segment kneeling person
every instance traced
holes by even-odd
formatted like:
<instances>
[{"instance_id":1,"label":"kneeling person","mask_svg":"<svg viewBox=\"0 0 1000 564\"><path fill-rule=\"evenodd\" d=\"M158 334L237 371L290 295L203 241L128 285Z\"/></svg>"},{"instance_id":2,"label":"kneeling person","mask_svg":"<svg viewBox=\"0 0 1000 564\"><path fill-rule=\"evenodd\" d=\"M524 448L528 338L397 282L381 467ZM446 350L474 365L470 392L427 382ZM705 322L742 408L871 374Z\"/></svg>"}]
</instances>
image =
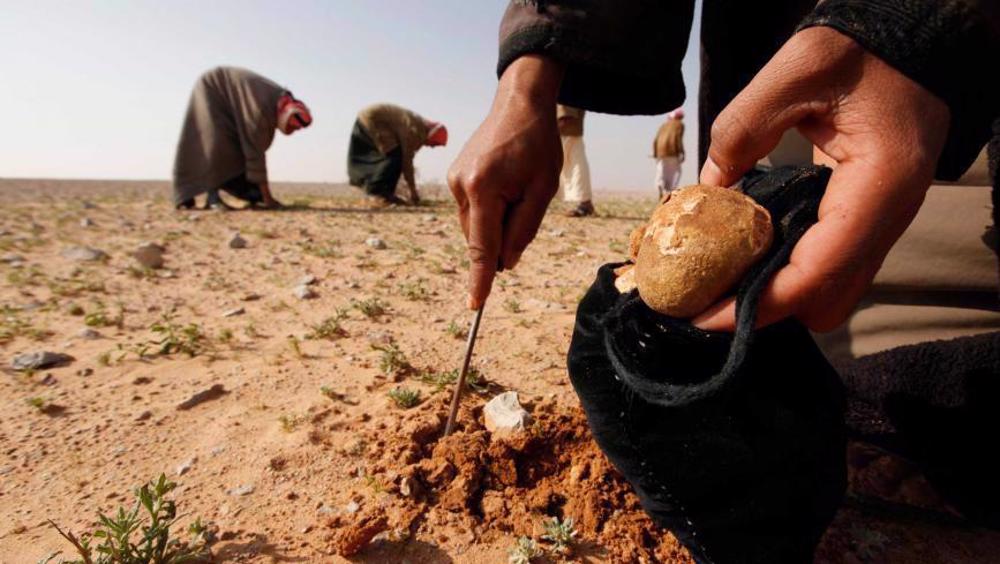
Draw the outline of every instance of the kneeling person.
<instances>
[{"instance_id":1,"label":"kneeling person","mask_svg":"<svg viewBox=\"0 0 1000 564\"><path fill-rule=\"evenodd\" d=\"M444 146L447 142L447 130L443 124L427 120L412 111L390 104L377 104L368 107L359 112L352 131L348 156L348 172L351 185L364 189L367 194L388 203L397 204L403 202L395 194L397 184L402 174L410 191L410 203L415 204L420 201L415 182L413 160L416 153L423 146Z\"/></svg>"},{"instance_id":2,"label":"kneeling person","mask_svg":"<svg viewBox=\"0 0 1000 564\"><path fill-rule=\"evenodd\" d=\"M246 69L231 67L218 67L205 73L198 79L191 96L177 149L173 174L175 204L177 208L193 208L195 195L208 193L206 207L224 209L228 208L219 196L220 189L252 205L270 208L281 207L269 191L265 153L272 143L276 129L288 135L313 123L309 109L285 88L266 78Z\"/></svg>"}]
</instances>

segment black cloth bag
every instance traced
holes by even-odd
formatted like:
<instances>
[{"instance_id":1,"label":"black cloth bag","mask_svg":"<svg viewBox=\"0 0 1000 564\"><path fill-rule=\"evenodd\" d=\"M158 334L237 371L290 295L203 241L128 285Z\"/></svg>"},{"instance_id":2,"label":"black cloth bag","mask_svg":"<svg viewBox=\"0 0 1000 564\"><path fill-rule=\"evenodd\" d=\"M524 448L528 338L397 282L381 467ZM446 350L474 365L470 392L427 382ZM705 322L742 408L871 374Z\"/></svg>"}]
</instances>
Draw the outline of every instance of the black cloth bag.
<instances>
[{"instance_id":1,"label":"black cloth bag","mask_svg":"<svg viewBox=\"0 0 1000 564\"><path fill-rule=\"evenodd\" d=\"M353 128L349 145L348 158L348 171L350 184L363 189L370 195L388 198L394 195L402 170L403 161L401 148L397 147L387 154L381 153L365 128L356 120Z\"/></svg>"},{"instance_id":2,"label":"black cloth bag","mask_svg":"<svg viewBox=\"0 0 1000 564\"><path fill-rule=\"evenodd\" d=\"M655 313L642 302L636 291L621 295L614 286L614 264L604 265L579 306L568 358L569 375L583 406L596 442L635 490L645 510L660 525L671 530L701 564L811 562L818 541L837 510L846 486L843 385L802 324L790 319L756 331L753 327L760 293L774 273L787 263L791 248L813 223L831 171L821 167L786 167L744 180L744 191L771 212L775 235L771 251L747 273L737 290L737 332L730 334L702 332L685 321Z\"/></svg>"}]
</instances>

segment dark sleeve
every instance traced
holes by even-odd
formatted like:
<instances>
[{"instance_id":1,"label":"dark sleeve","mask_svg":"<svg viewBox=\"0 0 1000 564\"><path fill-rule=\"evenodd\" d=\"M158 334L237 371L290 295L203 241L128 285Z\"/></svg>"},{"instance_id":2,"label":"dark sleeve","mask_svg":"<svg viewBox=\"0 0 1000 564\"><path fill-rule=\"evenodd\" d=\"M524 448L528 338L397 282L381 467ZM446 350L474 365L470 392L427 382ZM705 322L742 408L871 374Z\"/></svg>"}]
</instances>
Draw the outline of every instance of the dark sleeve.
<instances>
[{"instance_id":1,"label":"dark sleeve","mask_svg":"<svg viewBox=\"0 0 1000 564\"><path fill-rule=\"evenodd\" d=\"M517 58L529 54L544 54L565 63L567 67L559 102L592 111L620 114L656 114L672 110L683 102L685 94L680 67L687 45L693 11L693 0L511 0L501 24L498 76Z\"/></svg>"},{"instance_id":2,"label":"dark sleeve","mask_svg":"<svg viewBox=\"0 0 1000 564\"><path fill-rule=\"evenodd\" d=\"M954 181L969 167L991 136L991 125L1000 112L1000 81L995 66L1000 47L1000 5L997 0L827 0L807 16L800 27L828 26L850 37L895 68L945 101L951 110L951 124L946 145L938 164L936 177Z\"/></svg>"}]
</instances>

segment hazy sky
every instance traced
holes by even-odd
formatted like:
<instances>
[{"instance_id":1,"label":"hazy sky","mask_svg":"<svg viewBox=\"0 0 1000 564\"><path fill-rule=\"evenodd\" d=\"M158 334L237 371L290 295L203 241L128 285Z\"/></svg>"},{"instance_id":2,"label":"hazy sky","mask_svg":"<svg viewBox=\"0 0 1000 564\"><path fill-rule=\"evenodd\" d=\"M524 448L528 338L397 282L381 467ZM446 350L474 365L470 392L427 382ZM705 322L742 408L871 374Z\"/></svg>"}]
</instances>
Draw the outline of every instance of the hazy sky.
<instances>
[{"instance_id":1,"label":"hazy sky","mask_svg":"<svg viewBox=\"0 0 1000 564\"><path fill-rule=\"evenodd\" d=\"M0 25L0 71L4 84L0 91L3 133L0 137L0 177L169 179L181 121L192 85L200 73L216 65L245 66L279 82L309 104L316 118L312 127L288 137L278 134L267 156L272 181L346 182L346 148L356 111L370 103L389 100L447 124L451 135L448 147L422 150L415 159L421 181L443 181L449 165L488 110L496 84L497 27L506 2L499 0L344 0L269 2L245 0L19 1L5 0ZM586 140L595 188L653 190L650 145L661 117L626 117L590 114L587 121ZM694 118L697 93L697 20L683 69L688 88L686 149L696 155ZM694 157L687 161L682 182L695 180Z\"/></svg>"}]
</instances>

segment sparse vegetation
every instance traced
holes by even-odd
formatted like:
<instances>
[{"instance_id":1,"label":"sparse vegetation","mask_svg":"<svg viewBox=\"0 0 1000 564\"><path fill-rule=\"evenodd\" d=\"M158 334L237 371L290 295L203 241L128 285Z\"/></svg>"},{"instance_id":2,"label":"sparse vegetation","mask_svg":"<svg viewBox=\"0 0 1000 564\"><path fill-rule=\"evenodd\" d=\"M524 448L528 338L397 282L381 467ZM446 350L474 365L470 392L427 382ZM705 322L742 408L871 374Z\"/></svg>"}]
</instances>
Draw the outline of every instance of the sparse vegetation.
<instances>
[{"instance_id":1,"label":"sparse vegetation","mask_svg":"<svg viewBox=\"0 0 1000 564\"><path fill-rule=\"evenodd\" d=\"M111 317L103 303L99 301L95 301L95 309L89 313L86 313L84 317L84 324L90 327L105 327L114 326L122 329L124 323L124 306L119 303L118 308L118 313Z\"/></svg>"},{"instance_id":2,"label":"sparse vegetation","mask_svg":"<svg viewBox=\"0 0 1000 564\"><path fill-rule=\"evenodd\" d=\"M161 474L157 480L144 485L134 491L137 501L129 512L120 506L116 514L109 516L99 514L99 525L93 532L85 532L78 537L70 531L64 531L52 520L48 521L75 549L80 558L75 560L63 561L67 564L175 564L210 561L211 556L207 547L206 528L197 518L187 528L189 539L184 541L171 537L171 528L175 526L179 519L175 502L165 498L177 486Z\"/></svg>"},{"instance_id":3,"label":"sparse vegetation","mask_svg":"<svg viewBox=\"0 0 1000 564\"><path fill-rule=\"evenodd\" d=\"M234 340L234 335L233 331L229 328L223 328L218 331L217 341L224 344L229 344Z\"/></svg>"},{"instance_id":4,"label":"sparse vegetation","mask_svg":"<svg viewBox=\"0 0 1000 564\"><path fill-rule=\"evenodd\" d=\"M339 241L331 240L324 244L319 244L308 242L299 243L301 249L303 253L315 256L319 258L339 258L343 255L339 248L340 244Z\"/></svg>"},{"instance_id":5,"label":"sparse vegetation","mask_svg":"<svg viewBox=\"0 0 1000 564\"><path fill-rule=\"evenodd\" d=\"M371 348L380 351L380 369L385 376L389 377L396 377L407 373L412 370L412 366L400 348L394 343L387 344L373 344Z\"/></svg>"},{"instance_id":6,"label":"sparse vegetation","mask_svg":"<svg viewBox=\"0 0 1000 564\"><path fill-rule=\"evenodd\" d=\"M441 391L451 387L457 380L460 374L460 369L454 369L442 372L432 371L426 371L420 374L419 379L421 382L435 387L435 392ZM466 380L465 384L468 389L478 393L486 391L487 385L478 369L474 367L470 367L466 376Z\"/></svg>"},{"instance_id":7,"label":"sparse vegetation","mask_svg":"<svg viewBox=\"0 0 1000 564\"><path fill-rule=\"evenodd\" d=\"M378 318L386 313L388 309L388 305L378 297L378 296L359 301L352 301L352 307L360 312L366 317L372 319Z\"/></svg>"},{"instance_id":8,"label":"sparse vegetation","mask_svg":"<svg viewBox=\"0 0 1000 564\"><path fill-rule=\"evenodd\" d=\"M509 298L503 302L503 308L510 313L519 313L522 311L520 302L513 298Z\"/></svg>"},{"instance_id":9,"label":"sparse vegetation","mask_svg":"<svg viewBox=\"0 0 1000 564\"><path fill-rule=\"evenodd\" d=\"M465 339L468 335L468 330L464 326L460 325L453 320L451 320L445 330L450 336L456 339Z\"/></svg>"},{"instance_id":10,"label":"sparse vegetation","mask_svg":"<svg viewBox=\"0 0 1000 564\"><path fill-rule=\"evenodd\" d=\"M298 358L302 359L307 358L307 354L302 350L300 341L297 337L293 335L289 335L287 338L287 342L294 355Z\"/></svg>"},{"instance_id":11,"label":"sparse vegetation","mask_svg":"<svg viewBox=\"0 0 1000 564\"><path fill-rule=\"evenodd\" d=\"M425 280L421 278L413 282L403 283L399 285L400 294L404 296L407 300L414 301L426 301L430 299L431 293L425 284Z\"/></svg>"},{"instance_id":12,"label":"sparse vegetation","mask_svg":"<svg viewBox=\"0 0 1000 564\"><path fill-rule=\"evenodd\" d=\"M119 345L120 349L133 352L141 358L152 356L166 356L177 353L183 353L192 358L211 350L211 345L210 341L199 324L191 323L184 325L175 322L173 310L163 314L160 320L153 323L149 328L157 337L151 340L136 345L126 346Z\"/></svg>"},{"instance_id":13,"label":"sparse vegetation","mask_svg":"<svg viewBox=\"0 0 1000 564\"><path fill-rule=\"evenodd\" d=\"M394 402L397 406L406 409L413 407L420 403L420 394L419 390L415 390L403 387L396 387L389 391L388 395Z\"/></svg>"},{"instance_id":14,"label":"sparse vegetation","mask_svg":"<svg viewBox=\"0 0 1000 564\"><path fill-rule=\"evenodd\" d=\"M509 550L508 564L530 564L532 560L541 556L542 552L534 540L525 536L521 536L517 540L513 548Z\"/></svg>"},{"instance_id":15,"label":"sparse vegetation","mask_svg":"<svg viewBox=\"0 0 1000 564\"><path fill-rule=\"evenodd\" d=\"M552 551L561 554L567 552L574 541L577 534L572 517L561 521L557 516L543 521L544 533L541 538L552 544Z\"/></svg>"},{"instance_id":16,"label":"sparse vegetation","mask_svg":"<svg viewBox=\"0 0 1000 564\"><path fill-rule=\"evenodd\" d=\"M304 338L312 340L322 339L333 340L346 336L347 332L343 328L340 323L347 315L347 311L339 308L335 310L334 315L326 318L318 324L311 326L311 330Z\"/></svg>"},{"instance_id":17,"label":"sparse vegetation","mask_svg":"<svg viewBox=\"0 0 1000 564\"><path fill-rule=\"evenodd\" d=\"M290 433L296 430L303 420L302 416L283 414L278 419L282 429L285 433Z\"/></svg>"}]
</instances>

